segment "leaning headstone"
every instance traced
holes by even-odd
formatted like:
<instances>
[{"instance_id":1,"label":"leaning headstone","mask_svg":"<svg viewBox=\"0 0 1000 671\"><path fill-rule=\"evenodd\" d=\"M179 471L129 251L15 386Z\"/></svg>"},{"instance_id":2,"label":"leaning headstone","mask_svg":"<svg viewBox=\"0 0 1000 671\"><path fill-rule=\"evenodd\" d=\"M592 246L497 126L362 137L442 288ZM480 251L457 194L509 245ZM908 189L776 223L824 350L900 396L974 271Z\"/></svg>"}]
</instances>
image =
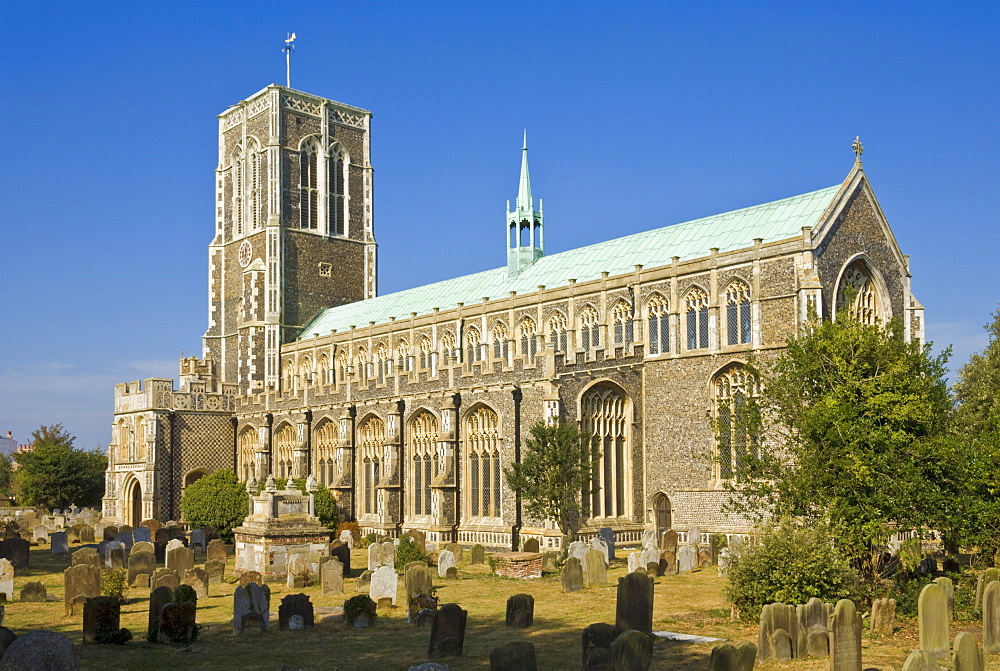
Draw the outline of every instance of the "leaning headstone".
<instances>
[{"instance_id":1,"label":"leaning headstone","mask_svg":"<svg viewBox=\"0 0 1000 671\"><path fill-rule=\"evenodd\" d=\"M923 588L920 594L918 602L918 617L920 644L920 648L935 659L943 660L948 658L949 652L949 634L950 624L947 607L947 597L944 589L940 584L930 583Z\"/></svg>"},{"instance_id":2,"label":"leaning headstone","mask_svg":"<svg viewBox=\"0 0 1000 671\"><path fill-rule=\"evenodd\" d=\"M536 553L540 552L540 546L539 542L537 538L528 538L523 542L521 550L523 552L529 552Z\"/></svg>"},{"instance_id":3,"label":"leaning headstone","mask_svg":"<svg viewBox=\"0 0 1000 671\"><path fill-rule=\"evenodd\" d=\"M428 652L428 656L432 657L442 655L461 655L463 651L468 612L455 603L444 604L436 613L432 622Z\"/></svg>"},{"instance_id":4,"label":"leaning headstone","mask_svg":"<svg viewBox=\"0 0 1000 671\"><path fill-rule=\"evenodd\" d=\"M796 606L797 626L797 641L795 647L797 657L808 656L818 658L826 658L829 653L829 636L827 607L819 598L813 597L805 604Z\"/></svg>"},{"instance_id":5,"label":"leaning headstone","mask_svg":"<svg viewBox=\"0 0 1000 671\"><path fill-rule=\"evenodd\" d=\"M206 561L220 561L225 562L227 559L225 544L221 539L214 539L209 541L206 550Z\"/></svg>"},{"instance_id":6,"label":"leaning headstone","mask_svg":"<svg viewBox=\"0 0 1000 671\"><path fill-rule=\"evenodd\" d=\"M506 626L522 628L530 626L533 621L534 599L531 595L525 594L515 594L508 598L506 608Z\"/></svg>"},{"instance_id":7,"label":"leaning headstone","mask_svg":"<svg viewBox=\"0 0 1000 671\"><path fill-rule=\"evenodd\" d=\"M954 641L952 656L952 671L983 671L985 666L984 654L973 634L969 632L959 632Z\"/></svg>"},{"instance_id":8,"label":"leaning headstone","mask_svg":"<svg viewBox=\"0 0 1000 671\"><path fill-rule=\"evenodd\" d=\"M653 589L653 579L638 573L630 573L618 580L615 629L619 632L634 630L650 635L652 631Z\"/></svg>"},{"instance_id":9,"label":"leaning headstone","mask_svg":"<svg viewBox=\"0 0 1000 671\"><path fill-rule=\"evenodd\" d=\"M751 642L743 642L738 647L727 643L718 645L712 650L709 667L709 671L753 671L754 664L757 656L757 646Z\"/></svg>"},{"instance_id":10,"label":"leaning headstone","mask_svg":"<svg viewBox=\"0 0 1000 671\"><path fill-rule=\"evenodd\" d=\"M986 585L983 596L982 603L983 625L983 644L986 654L997 654L1000 650L1000 582L994 581Z\"/></svg>"},{"instance_id":11,"label":"leaning headstone","mask_svg":"<svg viewBox=\"0 0 1000 671\"><path fill-rule=\"evenodd\" d=\"M678 573L684 573L693 571L697 567L698 555L698 551L696 546L688 545L684 545L679 548L677 553Z\"/></svg>"},{"instance_id":12,"label":"leaning headstone","mask_svg":"<svg viewBox=\"0 0 1000 671\"><path fill-rule=\"evenodd\" d=\"M514 641L490 650L490 671L537 671L538 668L533 644L525 641Z\"/></svg>"},{"instance_id":13,"label":"leaning headstone","mask_svg":"<svg viewBox=\"0 0 1000 671\"><path fill-rule=\"evenodd\" d=\"M101 570L89 564L79 564L68 568L64 572L64 599L66 615L71 615L73 610L73 600L80 595L90 599L101 595Z\"/></svg>"},{"instance_id":14,"label":"leaning headstone","mask_svg":"<svg viewBox=\"0 0 1000 671\"><path fill-rule=\"evenodd\" d=\"M954 620L954 584L950 577L943 576L934 579L933 582L937 583L943 588L945 593L948 611L948 617L949 621Z\"/></svg>"},{"instance_id":15,"label":"leaning headstone","mask_svg":"<svg viewBox=\"0 0 1000 671\"><path fill-rule=\"evenodd\" d=\"M587 587L602 586L607 583L607 568L605 562L605 556L601 550L597 549L593 549L588 552L586 558L585 583Z\"/></svg>"},{"instance_id":16,"label":"leaning headstone","mask_svg":"<svg viewBox=\"0 0 1000 671\"><path fill-rule=\"evenodd\" d=\"M902 668L903 671L942 671L936 660L923 650L918 649L912 652L906 660Z\"/></svg>"},{"instance_id":17,"label":"leaning headstone","mask_svg":"<svg viewBox=\"0 0 1000 671\"><path fill-rule=\"evenodd\" d=\"M20 636L7 648L0 660L0 670L7 671L43 670L50 671L74 671L81 668L78 653L72 641L63 634L44 630L36 630Z\"/></svg>"},{"instance_id":18,"label":"leaning headstone","mask_svg":"<svg viewBox=\"0 0 1000 671\"><path fill-rule=\"evenodd\" d=\"M590 547L601 552L603 561L606 566L608 565L610 560L608 547L605 541L599 536L594 536L590 542Z\"/></svg>"},{"instance_id":19,"label":"leaning headstone","mask_svg":"<svg viewBox=\"0 0 1000 671\"><path fill-rule=\"evenodd\" d=\"M835 606L831 620L830 631L830 643L831 671L861 671L862 667L861 650L861 618L852 600L842 599Z\"/></svg>"},{"instance_id":20,"label":"leaning headstone","mask_svg":"<svg viewBox=\"0 0 1000 671\"><path fill-rule=\"evenodd\" d=\"M242 633L250 624L260 631L265 631L268 626L270 614L269 610L270 598L270 591L268 587L252 582L244 586L237 586L234 592L234 602L233 633Z\"/></svg>"},{"instance_id":21,"label":"leaning headstone","mask_svg":"<svg viewBox=\"0 0 1000 671\"><path fill-rule=\"evenodd\" d=\"M14 567L8 559L4 558L0 558L0 593L8 600L13 600L14 596Z\"/></svg>"},{"instance_id":22,"label":"leaning headstone","mask_svg":"<svg viewBox=\"0 0 1000 671\"><path fill-rule=\"evenodd\" d=\"M561 576L562 587L564 592L574 592L584 589L584 579L583 572L580 560L575 557L569 557L566 561L562 569Z\"/></svg>"},{"instance_id":23,"label":"leaning headstone","mask_svg":"<svg viewBox=\"0 0 1000 671\"><path fill-rule=\"evenodd\" d=\"M284 631L289 629L290 620L294 616L301 618L302 624L301 628L312 628L314 625L314 611L313 606L308 596L300 593L301 594L289 594L284 597L279 605L278 613L279 619L279 629Z\"/></svg>"},{"instance_id":24,"label":"leaning headstone","mask_svg":"<svg viewBox=\"0 0 1000 671\"><path fill-rule=\"evenodd\" d=\"M892 634L894 630L895 624L896 600L889 598L880 598L874 600L872 605L870 625L872 633L882 636L887 636Z\"/></svg>"},{"instance_id":25,"label":"leaning headstone","mask_svg":"<svg viewBox=\"0 0 1000 671\"><path fill-rule=\"evenodd\" d=\"M446 577L448 568L456 566L456 560L454 554L449 550L444 550L439 553L438 560L438 575L441 579Z\"/></svg>"},{"instance_id":26,"label":"leaning headstone","mask_svg":"<svg viewBox=\"0 0 1000 671\"><path fill-rule=\"evenodd\" d=\"M759 624L758 649L757 658L763 663L774 661L776 656L773 644L774 633L780 630L787 633L793 646L791 653L792 658L800 656L795 648L798 638L798 620L795 606L789 604L773 603L764 606L761 611Z\"/></svg>"},{"instance_id":27,"label":"leaning headstone","mask_svg":"<svg viewBox=\"0 0 1000 671\"><path fill-rule=\"evenodd\" d=\"M43 603L47 601L47 592L44 584L40 581L29 581L23 585L20 595L20 601L25 602L41 602Z\"/></svg>"},{"instance_id":28,"label":"leaning headstone","mask_svg":"<svg viewBox=\"0 0 1000 671\"><path fill-rule=\"evenodd\" d=\"M182 546L167 549L165 566L177 571L178 575L183 576L186 570L194 567L194 551Z\"/></svg>"},{"instance_id":29,"label":"leaning headstone","mask_svg":"<svg viewBox=\"0 0 1000 671\"><path fill-rule=\"evenodd\" d=\"M485 549L481 544L477 544L473 546L471 551L471 555L470 564L485 564Z\"/></svg>"},{"instance_id":30,"label":"leaning headstone","mask_svg":"<svg viewBox=\"0 0 1000 671\"><path fill-rule=\"evenodd\" d=\"M322 562L320 566L320 576L321 588L323 596L334 594L342 594L344 585L343 566L335 557L331 557L328 561Z\"/></svg>"},{"instance_id":31,"label":"leaning headstone","mask_svg":"<svg viewBox=\"0 0 1000 671\"><path fill-rule=\"evenodd\" d=\"M609 651L610 669L616 669L642 671L649 669L652 662L653 646L653 640L649 634L635 630L628 630L619 635L611 644Z\"/></svg>"},{"instance_id":32,"label":"leaning headstone","mask_svg":"<svg viewBox=\"0 0 1000 671\"><path fill-rule=\"evenodd\" d=\"M607 551L607 556L609 560L616 559L616 554L615 535L613 530L609 527L603 527L598 530L598 535L605 543Z\"/></svg>"},{"instance_id":33,"label":"leaning headstone","mask_svg":"<svg viewBox=\"0 0 1000 671\"><path fill-rule=\"evenodd\" d=\"M388 566L382 566L375 570L372 576L369 591L370 598L377 603L382 599L390 599L393 606L396 604L398 583L397 576L394 569Z\"/></svg>"}]
</instances>

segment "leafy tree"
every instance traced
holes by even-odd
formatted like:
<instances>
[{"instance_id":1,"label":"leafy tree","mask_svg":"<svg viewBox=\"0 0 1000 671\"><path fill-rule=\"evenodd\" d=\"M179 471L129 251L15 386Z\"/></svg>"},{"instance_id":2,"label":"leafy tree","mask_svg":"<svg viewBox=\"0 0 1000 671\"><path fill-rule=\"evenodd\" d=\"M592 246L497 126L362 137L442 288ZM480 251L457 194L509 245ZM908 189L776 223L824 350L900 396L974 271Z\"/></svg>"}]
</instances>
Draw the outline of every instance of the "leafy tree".
<instances>
[{"instance_id":1,"label":"leafy tree","mask_svg":"<svg viewBox=\"0 0 1000 671\"><path fill-rule=\"evenodd\" d=\"M104 476L107 465L107 457L98 451L84 451L73 448L75 438L66 431L62 424L41 427L32 433L34 450L15 453L17 468L16 479L23 504L41 506L49 508L65 508L72 504L91 506L99 504L104 491Z\"/></svg>"},{"instance_id":2,"label":"leafy tree","mask_svg":"<svg viewBox=\"0 0 1000 671\"><path fill-rule=\"evenodd\" d=\"M0 494L9 496L13 495L14 483L12 464L12 457L4 454L0 454Z\"/></svg>"},{"instance_id":3,"label":"leafy tree","mask_svg":"<svg viewBox=\"0 0 1000 671\"><path fill-rule=\"evenodd\" d=\"M598 462L596 447L592 446L589 437L573 424L561 423L549 425L540 422L530 428L531 438L527 439L521 462L504 469L504 474L510 486L522 495L527 515L541 519L555 520L564 535L571 535L579 529L581 516L588 512L587 505Z\"/></svg>"},{"instance_id":4,"label":"leafy tree","mask_svg":"<svg viewBox=\"0 0 1000 671\"><path fill-rule=\"evenodd\" d=\"M248 514L249 497L244 484L239 481L232 470L222 469L199 479L185 488L180 504L180 509L185 520L193 527L211 526L215 528L225 540L231 542L233 537L232 529L240 525Z\"/></svg>"},{"instance_id":5,"label":"leafy tree","mask_svg":"<svg viewBox=\"0 0 1000 671\"><path fill-rule=\"evenodd\" d=\"M959 403L955 416L957 427L966 432L978 434L988 434L994 437L1000 434L1000 357L1000 310L993 313L993 321L985 327L989 335L987 347L981 352L973 354L959 372L958 381L954 386L955 395Z\"/></svg>"},{"instance_id":6,"label":"leafy tree","mask_svg":"<svg viewBox=\"0 0 1000 671\"><path fill-rule=\"evenodd\" d=\"M936 528L950 533L960 526L968 462L961 445L948 432L951 402L944 376L948 352L932 357L930 346L904 340L901 326L896 320L879 327L865 326L853 318L838 315L837 322L811 322L768 367L755 367L763 385L758 416L767 447L747 461L747 478L733 484L742 502L761 512L826 522L841 551L847 555L867 583L876 579L876 557L893 530Z\"/></svg>"}]
</instances>

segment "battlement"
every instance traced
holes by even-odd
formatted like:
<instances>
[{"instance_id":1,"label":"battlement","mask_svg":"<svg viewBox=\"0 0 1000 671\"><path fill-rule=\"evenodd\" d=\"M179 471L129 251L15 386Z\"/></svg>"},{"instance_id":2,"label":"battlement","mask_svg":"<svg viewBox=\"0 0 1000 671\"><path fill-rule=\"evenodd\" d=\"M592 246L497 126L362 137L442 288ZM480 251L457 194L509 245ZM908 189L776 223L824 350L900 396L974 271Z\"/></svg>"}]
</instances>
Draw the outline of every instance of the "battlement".
<instances>
[{"instance_id":1,"label":"battlement","mask_svg":"<svg viewBox=\"0 0 1000 671\"><path fill-rule=\"evenodd\" d=\"M238 388L236 384L218 384L217 379L207 380L200 380L195 377L182 378L180 389L175 389L173 380L166 378L148 378L144 380L118 384L115 388L115 415L149 410L171 411L179 410L196 411L235 411Z\"/></svg>"}]
</instances>

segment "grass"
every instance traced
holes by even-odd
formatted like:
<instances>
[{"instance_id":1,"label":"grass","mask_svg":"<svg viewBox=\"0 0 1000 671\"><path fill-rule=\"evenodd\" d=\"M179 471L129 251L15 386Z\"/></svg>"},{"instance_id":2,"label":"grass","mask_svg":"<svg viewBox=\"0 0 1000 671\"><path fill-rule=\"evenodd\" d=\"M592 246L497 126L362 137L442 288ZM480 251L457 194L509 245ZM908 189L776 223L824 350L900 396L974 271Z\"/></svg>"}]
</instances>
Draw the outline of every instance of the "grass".
<instances>
[{"instance_id":1,"label":"grass","mask_svg":"<svg viewBox=\"0 0 1000 671\"><path fill-rule=\"evenodd\" d=\"M65 633L78 646L84 668L99 669L229 668L250 669L308 669L332 671L396 671L427 660L428 629L416 629L407 623L401 580L399 606L381 614L374 628L360 629L341 624L320 623L312 630L285 632L277 631L277 607L281 597L293 591L306 591L315 606L339 606L356 593L357 567L345 582L345 595L321 596L319 586L290 591L283 585L272 585L272 628L265 634L234 636L231 628L233 583L213 584L198 605L199 639L190 646L152 645L145 641L149 591L132 589L131 602L122 608L122 625L132 630L135 639L123 646L81 645L82 617L64 617L62 572L70 562L42 547L31 549L31 569L16 573L15 592L28 580L41 580L60 601L44 603L7 602L5 625L19 635L38 628ZM450 664L453 671L489 668L489 650L510 641L523 640L534 642L540 670L581 668L580 630L594 622L614 623L616 594L614 585L565 594L557 575L526 582L489 575L486 565L461 566L458 580L435 580L441 604L454 601L470 612L463 657L439 660ZM722 638L735 642L757 639L757 626L730 622L729 607L722 596L723 581L713 568L692 573L655 579L654 629ZM908 654L919 645L915 621L902 621L895 635L881 639L863 636L863 667L900 670ZM706 670L712 645L656 640L653 669ZM535 596L534 624L528 629L507 628L504 623L507 597L522 592ZM804 659L785 664L767 664L764 669L828 669L827 659ZM609 579L613 584L628 570L621 559L610 566ZM981 640L979 623L953 624L952 635L961 630L972 631ZM365 566L367 552L358 549L351 558L354 566ZM987 657L987 669L1000 671L1000 656ZM230 555L228 570L234 565Z\"/></svg>"}]
</instances>

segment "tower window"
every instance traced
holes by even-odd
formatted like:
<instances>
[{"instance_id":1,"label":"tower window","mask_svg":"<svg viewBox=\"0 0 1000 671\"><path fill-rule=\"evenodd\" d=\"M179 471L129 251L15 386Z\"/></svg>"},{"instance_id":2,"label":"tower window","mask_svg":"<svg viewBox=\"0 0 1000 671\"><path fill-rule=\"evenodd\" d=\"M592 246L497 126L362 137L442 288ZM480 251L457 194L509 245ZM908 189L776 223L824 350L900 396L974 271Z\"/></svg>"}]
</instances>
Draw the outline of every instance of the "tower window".
<instances>
[{"instance_id":1,"label":"tower window","mask_svg":"<svg viewBox=\"0 0 1000 671\"><path fill-rule=\"evenodd\" d=\"M309 143L300 152L300 227L304 229L316 230L318 226L319 185L318 174L318 151L315 144Z\"/></svg>"},{"instance_id":2,"label":"tower window","mask_svg":"<svg viewBox=\"0 0 1000 671\"><path fill-rule=\"evenodd\" d=\"M329 218L329 227L330 235L342 236L346 233L345 201L345 160L343 152L340 148L334 148L329 159L328 172Z\"/></svg>"}]
</instances>

